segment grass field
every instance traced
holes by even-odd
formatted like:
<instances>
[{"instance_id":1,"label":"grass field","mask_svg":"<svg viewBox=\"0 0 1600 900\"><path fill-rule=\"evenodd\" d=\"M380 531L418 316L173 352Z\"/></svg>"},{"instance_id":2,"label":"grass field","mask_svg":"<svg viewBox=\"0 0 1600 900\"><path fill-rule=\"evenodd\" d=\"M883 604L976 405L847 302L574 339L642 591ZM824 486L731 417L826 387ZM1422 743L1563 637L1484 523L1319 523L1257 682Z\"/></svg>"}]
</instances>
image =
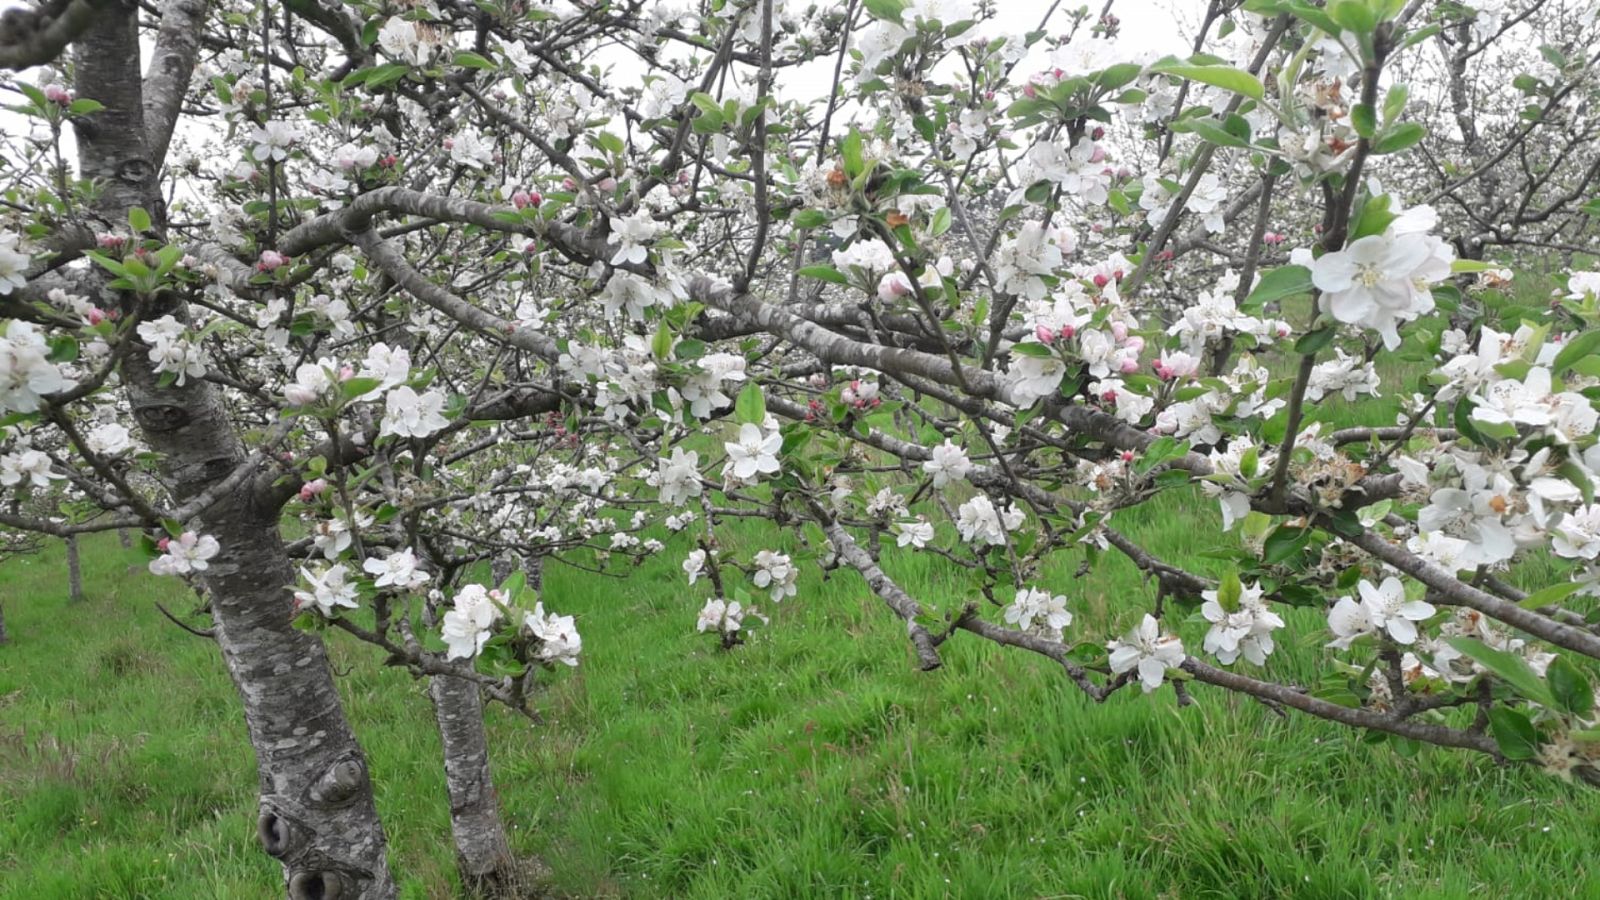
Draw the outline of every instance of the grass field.
<instances>
[{"instance_id":1,"label":"grass field","mask_svg":"<svg viewBox=\"0 0 1600 900\"><path fill-rule=\"evenodd\" d=\"M578 615L586 647L581 669L555 676L539 702L542 727L496 709L490 725L498 782L517 850L544 858L560 891L578 897L1516 897L1600 897L1593 858L1600 794L1458 753L1368 743L1362 735L1198 687L1195 706L1179 710L1168 690L1149 698L1127 691L1096 707L1045 661L958 635L945 648L942 671L914 672L901 627L851 574L824 581L813 569L750 644L728 654L691 629L704 585L685 589L680 540L621 582L551 565L546 604ZM165 622L153 602L184 610L194 604L109 538L85 543L86 603L68 605L61 549L0 566L0 592L14 640L0 649L0 896L11 898L160 897L281 897L276 866L254 844L254 769L236 699L213 646ZM346 707L367 750L405 897L454 897L453 860L436 735L422 685L379 665L367 647L333 636ZM1215 506L1183 491L1117 517L1118 525L1166 557L1193 561L1217 539ZM1147 589L1123 560L1111 557L1081 580L1065 567L1045 579L1072 598L1076 633L1099 636L1124 625ZM1269 669L1276 678L1307 679L1326 639L1318 613L1299 611ZM925 557L893 559L889 571L920 597L953 602L961 589ZM736 550L788 544L757 521L728 533ZM1387 422L1384 404L1366 404L1359 418Z\"/></svg>"}]
</instances>

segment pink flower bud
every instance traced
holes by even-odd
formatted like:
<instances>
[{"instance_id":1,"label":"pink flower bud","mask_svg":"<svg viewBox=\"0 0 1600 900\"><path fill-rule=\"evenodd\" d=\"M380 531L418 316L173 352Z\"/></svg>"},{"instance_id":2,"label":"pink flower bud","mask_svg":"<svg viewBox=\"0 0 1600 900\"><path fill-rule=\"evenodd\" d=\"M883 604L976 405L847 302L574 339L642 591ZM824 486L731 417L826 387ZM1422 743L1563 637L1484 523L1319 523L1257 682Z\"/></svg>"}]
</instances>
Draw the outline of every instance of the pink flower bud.
<instances>
[{"instance_id":1,"label":"pink flower bud","mask_svg":"<svg viewBox=\"0 0 1600 900\"><path fill-rule=\"evenodd\" d=\"M1145 346L1145 341L1143 337L1138 335L1132 335L1124 342L1124 346L1136 353L1142 352Z\"/></svg>"},{"instance_id":2,"label":"pink flower bud","mask_svg":"<svg viewBox=\"0 0 1600 900\"><path fill-rule=\"evenodd\" d=\"M1095 145L1091 152L1090 163L1099 163L1105 160L1106 154L1105 148L1099 145ZM1110 174L1110 170L1107 170L1107 174Z\"/></svg>"},{"instance_id":3,"label":"pink flower bud","mask_svg":"<svg viewBox=\"0 0 1600 900\"><path fill-rule=\"evenodd\" d=\"M1109 283L1110 279L1105 274L1096 274L1093 278L1093 283L1098 288L1104 288Z\"/></svg>"},{"instance_id":4,"label":"pink flower bud","mask_svg":"<svg viewBox=\"0 0 1600 900\"><path fill-rule=\"evenodd\" d=\"M1103 127L1097 126L1091 131L1090 136L1092 140L1097 141L1101 140L1105 136L1105 131Z\"/></svg>"},{"instance_id":5,"label":"pink flower bud","mask_svg":"<svg viewBox=\"0 0 1600 900\"><path fill-rule=\"evenodd\" d=\"M170 538L166 537L162 537L157 543L158 548L163 552L167 551L170 544Z\"/></svg>"},{"instance_id":6,"label":"pink flower bud","mask_svg":"<svg viewBox=\"0 0 1600 900\"><path fill-rule=\"evenodd\" d=\"M97 307L93 307L87 313L85 317L88 322L91 326L99 324L106 319L106 315L104 311Z\"/></svg>"},{"instance_id":7,"label":"pink flower bud","mask_svg":"<svg viewBox=\"0 0 1600 900\"><path fill-rule=\"evenodd\" d=\"M341 381L349 380L355 376L355 371L353 367L349 365L343 365L339 371L339 377Z\"/></svg>"},{"instance_id":8,"label":"pink flower bud","mask_svg":"<svg viewBox=\"0 0 1600 900\"><path fill-rule=\"evenodd\" d=\"M446 138L443 142L443 148L448 151L453 149L455 141L451 138Z\"/></svg>"},{"instance_id":9,"label":"pink flower bud","mask_svg":"<svg viewBox=\"0 0 1600 900\"><path fill-rule=\"evenodd\" d=\"M609 176L600 180L596 186L603 191L608 192L614 192L617 188L618 183L615 178Z\"/></svg>"},{"instance_id":10,"label":"pink flower bud","mask_svg":"<svg viewBox=\"0 0 1600 900\"><path fill-rule=\"evenodd\" d=\"M61 105L66 105L71 103L72 99L71 93L65 88L58 84L52 84L47 86L43 90L43 94L48 101Z\"/></svg>"},{"instance_id":11,"label":"pink flower bud","mask_svg":"<svg viewBox=\"0 0 1600 900\"><path fill-rule=\"evenodd\" d=\"M576 190L577 184L575 180L569 176L569 177L564 178L562 183L564 190L571 191Z\"/></svg>"},{"instance_id":12,"label":"pink flower bud","mask_svg":"<svg viewBox=\"0 0 1600 900\"><path fill-rule=\"evenodd\" d=\"M523 247L523 252L530 255L538 252L539 248L538 242L535 240L531 240Z\"/></svg>"},{"instance_id":13,"label":"pink flower bud","mask_svg":"<svg viewBox=\"0 0 1600 900\"><path fill-rule=\"evenodd\" d=\"M328 482L324 479L318 478L303 484L299 492L299 499L303 502L308 502L325 491L328 487Z\"/></svg>"},{"instance_id":14,"label":"pink flower bud","mask_svg":"<svg viewBox=\"0 0 1600 900\"><path fill-rule=\"evenodd\" d=\"M1123 451L1121 455L1122 462L1131 463L1135 457L1134 451Z\"/></svg>"},{"instance_id":15,"label":"pink flower bud","mask_svg":"<svg viewBox=\"0 0 1600 900\"><path fill-rule=\"evenodd\" d=\"M513 193L510 198L514 207L520 210L532 205L530 193L520 190Z\"/></svg>"},{"instance_id":16,"label":"pink flower bud","mask_svg":"<svg viewBox=\"0 0 1600 900\"><path fill-rule=\"evenodd\" d=\"M96 240L99 247L103 249L120 249L126 242L126 238L121 235L113 233L102 233L97 235Z\"/></svg>"},{"instance_id":17,"label":"pink flower bud","mask_svg":"<svg viewBox=\"0 0 1600 900\"><path fill-rule=\"evenodd\" d=\"M1127 340L1128 334L1128 329L1126 323L1118 321L1111 324L1111 331L1114 338L1119 344Z\"/></svg>"},{"instance_id":18,"label":"pink flower bud","mask_svg":"<svg viewBox=\"0 0 1600 900\"><path fill-rule=\"evenodd\" d=\"M1069 324L1063 326L1060 330L1059 335L1062 340L1069 340L1075 336L1075 327Z\"/></svg>"},{"instance_id":19,"label":"pink flower bud","mask_svg":"<svg viewBox=\"0 0 1600 900\"><path fill-rule=\"evenodd\" d=\"M265 250L261 252L258 264L258 268L262 271L273 271L283 266L288 262L288 258L275 250Z\"/></svg>"},{"instance_id":20,"label":"pink flower bud","mask_svg":"<svg viewBox=\"0 0 1600 900\"><path fill-rule=\"evenodd\" d=\"M1133 357L1127 357L1122 360L1119 367L1120 371L1124 374L1131 374L1137 372L1139 367L1137 359Z\"/></svg>"},{"instance_id":21,"label":"pink flower bud","mask_svg":"<svg viewBox=\"0 0 1600 900\"><path fill-rule=\"evenodd\" d=\"M1036 327L1035 336L1041 343L1050 344L1054 342L1056 338L1056 334L1048 327L1040 323Z\"/></svg>"},{"instance_id":22,"label":"pink flower bud","mask_svg":"<svg viewBox=\"0 0 1600 900\"><path fill-rule=\"evenodd\" d=\"M1025 97L1031 99L1035 98L1037 94L1037 91L1035 87L1031 82L1023 85L1022 91Z\"/></svg>"}]
</instances>

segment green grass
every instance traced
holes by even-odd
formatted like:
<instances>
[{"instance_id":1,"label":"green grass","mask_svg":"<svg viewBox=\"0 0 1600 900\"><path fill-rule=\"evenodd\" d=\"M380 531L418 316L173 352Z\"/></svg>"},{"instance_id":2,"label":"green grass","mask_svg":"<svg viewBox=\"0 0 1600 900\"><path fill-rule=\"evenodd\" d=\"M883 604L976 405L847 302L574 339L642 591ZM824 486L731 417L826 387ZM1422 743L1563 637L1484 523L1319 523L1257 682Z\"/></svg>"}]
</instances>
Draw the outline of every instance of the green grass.
<instances>
[{"instance_id":1,"label":"green grass","mask_svg":"<svg viewBox=\"0 0 1600 900\"><path fill-rule=\"evenodd\" d=\"M1179 710L1167 690L1148 699L1128 690L1097 707L1043 660L960 635L945 646L942 671L914 672L901 627L853 576L805 573L800 590L746 646L727 653L691 630L704 586L684 588L681 540L619 582L552 565L547 575L547 605L579 616L586 643L582 668L554 676L538 703L541 727L496 709L490 723L497 778L516 849L545 859L560 889L574 896L707 898L868 897L1571 897L1600 895L1600 876L1589 866L1600 796L1529 771L1446 750L1414 754L1299 715L1284 720L1248 700L1197 686L1194 706ZM214 648L165 622L152 604L189 609L175 582L144 575L138 556L103 538L85 543L87 602L68 605L60 548L0 566L0 589L14 641L0 649L0 897L281 897L276 866L254 845L254 766L235 697ZM422 686L338 634L331 644L347 709L367 750L405 897L451 897L456 890L437 740ZM1072 597L1076 633L1098 637L1124 625L1150 594L1127 562L1110 555L1081 580L1065 564L1042 579ZM1161 556L1194 561L1217 540L1215 506L1182 491L1114 521ZM1298 610L1268 673L1288 681L1309 679L1321 654L1320 615ZM913 594L948 605L963 597L963 587L927 556L897 557L887 567ZM1322 407L1334 424L1392 422L1392 387L1383 403ZM754 521L729 528L733 550L792 545L770 525Z\"/></svg>"}]
</instances>

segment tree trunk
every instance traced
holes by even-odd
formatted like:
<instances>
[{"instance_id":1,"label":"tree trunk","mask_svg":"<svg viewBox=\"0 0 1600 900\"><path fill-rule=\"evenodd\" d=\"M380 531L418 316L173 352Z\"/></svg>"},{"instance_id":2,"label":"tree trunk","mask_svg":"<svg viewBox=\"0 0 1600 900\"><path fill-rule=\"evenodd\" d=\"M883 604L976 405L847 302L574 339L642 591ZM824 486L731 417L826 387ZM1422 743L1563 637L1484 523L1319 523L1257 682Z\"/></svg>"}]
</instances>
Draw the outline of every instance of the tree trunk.
<instances>
[{"instance_id":1,"label":"tree trunk","mask_svg":"<svg viewBox=\"0 0 1600 900\"><path fill-rule=\"evenodd\" d=\"M481 896L512 896L517 886L517 872L501 818L490 765L482 699L475 682L443 675L430 678L429 691L442 744L451 818L451 825L460 876L467 889ZM509 575L509 563L497 558L491 565L492 578L497 585Z\"/></svg>"},{"instance_id":2,"label":"tree trunk","mask_svg":"<svg viewBox=\"0 0 1600 900\"><path fill-rule=\"evenodd\" d=\"M493 785L484 720L484 710L477 684L461 678L437 676L430 679L429 691L442 744L453 837L457 853L457 864L463 883L470 891L485 896L512 896L518 876L500 816L497 794Z\"/></svg>"},{"instance_id":3,"label":"tree trunk","mask_svg":"<svg viewBox=\"0 0 1600 900\"><path fill-rule=\"evenodd\" d=\"M258 835L266 851L282 862L287 892L291 900L386 900L396 893L387 865L385 836L375 808L365 759L344 715L321 640L292 627L289 586L295 577L278 532L279 510L245 483L206 512L195 528L215 537L222 549L205 574L222 655L243 700L246 721L257 759L261 793ZM97 99L105 108L76 121L82 178L94 178L99 190L94 209L107 223L128 222L128 209L141 206L161 228L165 218L156 178L161 162L149 155L144 120L135 4L107 3L76 45L76 80L79 97ZM201 379L164 387L144 348L136 343L120 366L130 406L148 445L162 457L163 481L179 503L196 496L247 459L220 397ZM188 316L184 301L170 291L147 301L143 310L132 295L108 295L127 314ZM175 88L163 80L183 63L158 47L155 97L186 84L187 71ZM170 130L171 122L154 122L154 131ZM179 16L181 4L167 4L166 11Z\"/></svg>"},{"instance_id":4,"label":"tree trunk","mask_svg":"<svg viewBox=\"0 0 1600 900\"><path fill-rule=\"evenodd\" d=\"M84 599L81 565L78 542L75 535L70 534L65 537L66 555L69 583L69 603L81 603Z\"/></svg>"}]
</instances>

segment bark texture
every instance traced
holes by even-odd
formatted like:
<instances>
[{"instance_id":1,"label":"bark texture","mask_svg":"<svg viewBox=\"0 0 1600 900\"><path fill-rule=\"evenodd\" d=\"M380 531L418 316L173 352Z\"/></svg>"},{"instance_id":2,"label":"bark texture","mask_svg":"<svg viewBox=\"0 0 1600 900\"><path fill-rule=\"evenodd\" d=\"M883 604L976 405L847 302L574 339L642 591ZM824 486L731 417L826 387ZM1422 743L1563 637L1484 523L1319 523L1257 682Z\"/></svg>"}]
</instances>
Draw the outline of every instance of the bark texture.
<instances>
[{"instance_id":1,"label":"bark texture","mask_svg":"<svg viewBox=\"0 0 1600 900\"><path fill-rule=\"evenodd\" d=\"M200 529L216 538L222 549L205 576L223 659L240 693L260 776L259 838L265 850L282 862L288 896L296 900L371 900L394 897L395 888L387 867L385 836L375 808L366 762L342 710L321 641L292 627L289 586L295 578L278 532L279 510L245 489L234 489L204 514ZM134 5L115 4L88 29L75 47L78 96L99 100L106 107L78 124L81 173L101 185L94 211L107 222L126 222L130 207L144 207L159 224L163 219L156 175L159 165L147 144ZM179 502L197 496L235 470L247 457L218 395L203 380L163 386L144 348L137 346L126 357L121 371L130 407L149 446L162 455L165 486ZM135 297L107 296L128 314L186 316L182 297L163 295L139 310ZM169 72L183 66L162 60Z\"/></svg>"},{"instance_id":2,"label":"bark texture","mask_svg":"<svg viewBox=\"0 0 1600 900\"><path fill-rule=\"evenodd\" d=\"M69 534L65 539L66 555L69 583L69 602L78 603L84 600L81 563L78 543L76 535Z\"/></svg>"},{"instance_id":3,"label":"bark texture","mask_svg":"<svg viewBox=\"0 0 1600 900\"><path fill-rule=\"evenodd\" d=\"M501 817L490 765L482 699L477 685L469 680L447 676L435 676L430 679L429 690L442 747L450 807L452 835L456 847L458 871L467 888L482 896L510 896L516 891L518 876ZM491 563L492 579L498 584L510 575L510 559L498 558Z\"/></svg>"},{"instance_id":4,"label":"bark texture","mask_svg":"<svg viewBox=\"0 0 1600 900\"><path fill-rule=\"evenodd\" d=\"M518 877L504 831L493 781L483 717L484 709L477 685L465 679L437 675L430 680L429 691L442 744L450 806L452 835L457 852L457 864L463 883L476 893L491 896L511 895Z\"/></svg>"}]
</instances>

